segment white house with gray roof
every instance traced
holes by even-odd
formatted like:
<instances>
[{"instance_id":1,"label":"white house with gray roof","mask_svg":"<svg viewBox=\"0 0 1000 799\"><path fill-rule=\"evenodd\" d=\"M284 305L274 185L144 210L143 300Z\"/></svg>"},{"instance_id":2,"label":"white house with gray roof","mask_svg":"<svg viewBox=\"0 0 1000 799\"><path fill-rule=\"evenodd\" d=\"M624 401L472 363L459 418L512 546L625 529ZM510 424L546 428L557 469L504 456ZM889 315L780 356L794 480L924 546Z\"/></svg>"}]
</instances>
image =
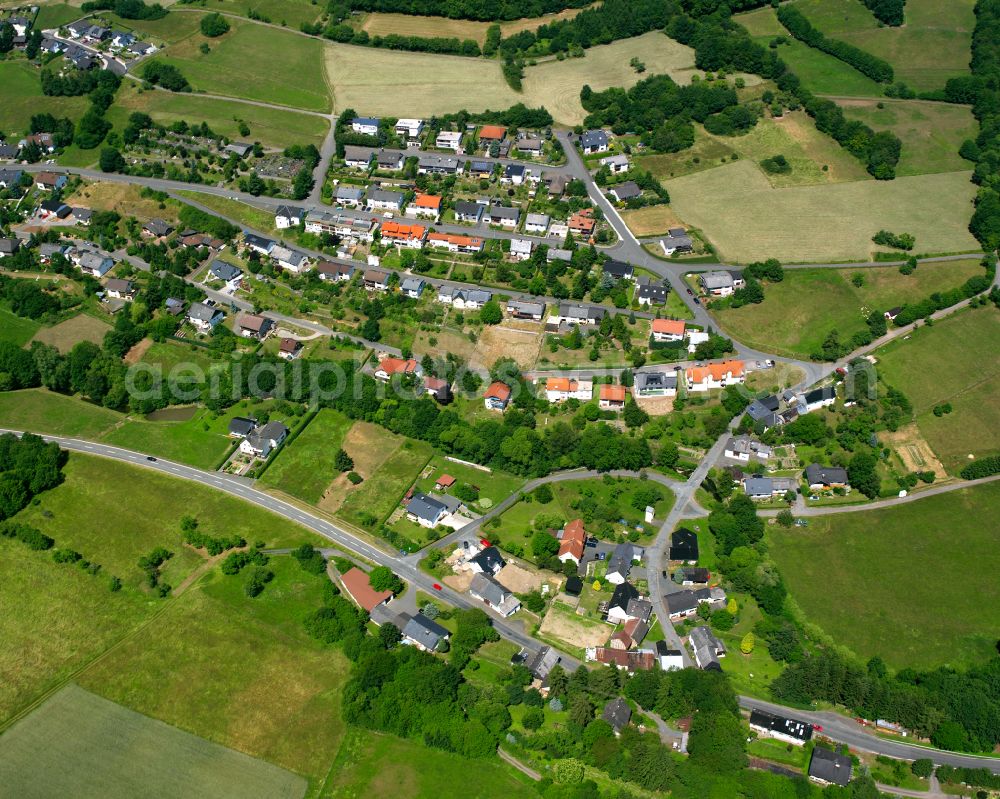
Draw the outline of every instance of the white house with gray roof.
<instances>
[{"instance_id":1,"label":"white house with gray roof","mask_svg":"<svg viewBox=\"0 0 1000 799\"><path fill-rule=\"evenodd\" d=\"M514 614L520 607L521 603L514 594L500 583L492 575L484 573L477 573L473 577L469 590L470 596L481 601L502 617L506 618Z\"/></svg>"},{"instance_id":2,"label":"white house with gray roof","mask_svg":"<svg viewBox=\"0 0 1000 799\"><path fill-rule=\"evenodd\" d=\"M404 194L400 192L387 190L375 189L369 189L366 198L366 207L370 210L393 211L399 212L402 208L404 199Z\"/></svg>"}]
</instances>

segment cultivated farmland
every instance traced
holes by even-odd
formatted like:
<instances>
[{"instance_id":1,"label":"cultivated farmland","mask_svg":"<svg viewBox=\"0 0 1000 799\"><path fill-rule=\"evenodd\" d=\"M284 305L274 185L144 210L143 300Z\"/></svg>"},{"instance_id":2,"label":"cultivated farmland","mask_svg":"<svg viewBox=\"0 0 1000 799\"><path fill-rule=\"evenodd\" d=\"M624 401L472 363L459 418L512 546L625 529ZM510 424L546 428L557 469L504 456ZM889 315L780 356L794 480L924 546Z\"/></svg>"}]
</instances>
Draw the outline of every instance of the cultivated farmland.
<instances>
[{"instance_id":1,"label":"cultivated farmland","mask_svg":"<svg viewBox=\"0 0 1000 799\"><path fill-rule=\"evenodd\" d=\"M892 181L864 181L774 189L755 165L741 161L666 182L676 214L690 225L704 230L724 260L751 261L766 255L793 262L869 259L874 248L870 238L881 228L915 233L917 250L923 252L974 252L978 245L967 230L974 190L967 171L898 178Z\"/></svg>"},{"instance_id":2,"label":"cultivated farmland","mask_svg":"<svg viewBox=\"0 0 1000 799\"><path fill-rule=\"evenodd\" d=\"M1000 320L992 309L965 310L930 327L922 326L910 335L909 340L890 343L876 352L876 369L883 380L902 391L912 402L919 429L947 470L956 474L969 460L969 455L979 457L1000 452L1000 366L996 358L987 354L1000 351ZM950 402L953 411L938 417L933 414L934 406Z\"/></svg>"},{"instance_id":3,"label":"cultivated farmland","mask_svg":"<svg viewBox=\"0 0 1000 799\"><path fill-rule=\"evenodd\" d=\"M838 643L847 646L863 659L879 654L893 667L932 667L944 664L959 666L981 661L993 654L1000 617L1000 596L996 576L1000 569L1000 550L996 545L994 527L985 523L1000 501L1000 482L926 498L893 508L811 518L808 528L769 527L770 552L780 569L791 594L808 620L818 625Z\"/></svg>"},{"instance_id":4,"label":"cultivated farmland","mask_svg":"<svg viewBox=\"0 0 1000 799\"><path fill-rule=\"evenodd\" d=\"M787 269L784 282L766 286L764 302L735 309L721 309L713 312L721 327L728 333L752 346L792 356L807 356L817 351L830 330L837 330L842 340L847 340L856 332L866 329L865 314L873 308L881 311L929 296L933 292L957 287L967 279L983 272L977 258L959 261L922 263L913 275L903 276L895 266L854 269ZM851 279L859 271L866 281L862 287L854 286Z\"/></svg>"},{"instance_id":5,"label":"cultivated farmland","mask_svg":"<svg viewBox=\"0 0 1000 799\"><path fill-rule=\"evenodd\" d=\"M226 799L236 792L247 799L296 799L304 794L308 783L293 773L210 742L111 702L70 684L0 738L0 781L11 796L72 796L86 799L143 794L154 783L158 797L182 799L193 795L207 799Z\"/></svg>"}]
</instances>

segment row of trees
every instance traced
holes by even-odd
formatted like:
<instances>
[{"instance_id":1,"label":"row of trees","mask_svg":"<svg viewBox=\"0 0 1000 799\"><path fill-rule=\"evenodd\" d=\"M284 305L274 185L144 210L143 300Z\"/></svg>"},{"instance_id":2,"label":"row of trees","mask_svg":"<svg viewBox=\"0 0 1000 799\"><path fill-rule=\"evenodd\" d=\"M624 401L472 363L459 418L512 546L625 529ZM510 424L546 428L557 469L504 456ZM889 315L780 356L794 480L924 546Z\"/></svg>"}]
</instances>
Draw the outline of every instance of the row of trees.
<instances>
[{"instance_id":1,"label":"row of trees","mask_svg":"<svg viewBox=\"0 0 1000 799\"><path fill-rule=\"evenodd\" d=\"M384 36L370 36L367 31L356 29L345 23L327 25L321 32L325 38L338 42L370 47L475 57L483 55L479 45L475 40L453 37L424 37L409 35L391 34ZM304 30L311 33L314 29L307 26Z\"/></svg>"},{"instance_id":2,"label":"row of trees","mask_svg":"<svg viewBox=\"0 0 1000 799\"><path fill-rule=\"evenodd\" d=\"M122 18L140 20L154 20L163 18L168 12L158 2L148 6L143 0L89 0L81 5L81 10L88 14L97 11L111 11Z\"/></svg>"},{"instance_id":3,"label":"row of trees","mask_svg":"<svg viewBox=\"0 0 1000 799\"><path fill-rule=\"evenodd\" d=\"M812 25L803 13L793 6L784 5L777 8L777 16L782 25L797 39L809 46L833 56L879 83L892 83L894 76L893 68L887 61L846 42L828 37Z\"/></svg>"},{"instance_id":4,"label":"row of trees","mask_svg":"<svg viewBox=\"0 0 1000 799\"><path fill-rule=\"evenodd\" d=\"M349 8L367 11L394 12L413 15L444 16L455 19L467 19L484 21L511 20L527 17L534 17L556 12L569 8L579 8L589 4L589 0L504 0L498 3L490 3L482 0L400 0L348 0Z\"/></svg>"}]
</instances>

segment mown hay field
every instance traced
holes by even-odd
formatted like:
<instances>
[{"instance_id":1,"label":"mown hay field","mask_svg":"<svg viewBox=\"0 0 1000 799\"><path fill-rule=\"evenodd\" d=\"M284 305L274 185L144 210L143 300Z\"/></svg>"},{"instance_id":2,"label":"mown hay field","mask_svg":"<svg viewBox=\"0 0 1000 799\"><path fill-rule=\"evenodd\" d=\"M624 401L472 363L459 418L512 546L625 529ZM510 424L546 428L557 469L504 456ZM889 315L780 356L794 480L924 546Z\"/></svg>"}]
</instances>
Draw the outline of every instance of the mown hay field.
<instances>
[{"instance_id":1,"label":"mown hay field","mask_svg":"<svg viewBox=\"0 0 1000 799\"><path fill-rule=\"evenodd\" d=\"M861 181L774 189L757 166L744 160L665 182L676 214L688 224L704 231L724 259L745 262L773 256L785 262L824 262L869 259L876 248L870 238L880 229L914 233L918 253L975 252L979 247L967 229L975 190L966 171L896 178L892 181Z\"/></svg>"},{"instance_id":2,"label":"mown hay field","mask_svg":"<svg viewBox=\"0 0 1000 799\"><path fill-rule=\"evenodd\" d=\"M75 685L68 685L0 738L0 782L11 797L72 796L85 799L144 794L154 784L157 796L167 799L197 796L206 799L223 799L237 795L250 799L296 799L305 793L307 781L290 772L190 734L106 700Z\"/></svg>"},{"instance_id":3,"label":"mown hay field","mask_svg":"<svg viewBox=\"0 0 1000 799\"><path fill-rule=\"evenodd\" d=\"M484 41L491 22L446 18L448 17L410 15L406 14L374 12L364 16L359 27L373 36L401 35L429 38L445 38L472 39L481 45ZM534 30L542 25L574 17L581 12L583 8L571 8L557 13L508 21L500 23L502 37L508 37L524 30Z\"/></svg>"}]
</instances>

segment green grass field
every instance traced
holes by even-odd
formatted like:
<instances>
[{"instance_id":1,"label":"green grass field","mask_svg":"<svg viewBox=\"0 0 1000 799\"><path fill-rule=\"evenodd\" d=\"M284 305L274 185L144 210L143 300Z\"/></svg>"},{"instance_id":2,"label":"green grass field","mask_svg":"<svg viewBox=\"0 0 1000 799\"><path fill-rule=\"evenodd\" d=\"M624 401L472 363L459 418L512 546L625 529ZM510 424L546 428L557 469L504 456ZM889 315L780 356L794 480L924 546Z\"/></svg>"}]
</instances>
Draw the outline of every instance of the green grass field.
<instances>
[{"instance_id":1,"label":"green grass field","mask_svg":"<svg viewBox=\"0 0 1000 799\"><path fill-rule=\"evenodd\" d=\"M1000 452L1000 364L987 354L1000 351L1000 320L991 308L960 312L930 327L922 326L911 334L908 341L892 342L876 352L876 368L882 379L905 394L912 402L919 429L947 470L955 474L968 462L970 454L979 457ZM937 417L932 414L933 406L946 402L952 405L953 413Z\"/></svg>"},{"instance_id":2,"label":"green grass field","mask_svg":"<svg viewBox=\"0 0 1000 799\"><path fill-rule=\"evenodd\" d=\"M393 795L410 799L466 799L471 796L481 799L517 799L538 796L528 778L498 761L475 761L435 749L426 748L417 743L359 729L351 729L345 738L331 773L331 778L322 794L323 799L347 799L351 797L380 797Z\"/></svg>"},{"instance_id":3,"label":"green grass field","mask_svg":"<svg viewBox=\"0 0 1000 799\"><path fill-rule=\"evenodd\" d=\"M196 91L242 98L296 108L325 112L330 108L329 92L323 74L324 44L316 39L251 23L230 19L231 31L216 39L208 39L199 32L191 32L155 56L154 60L170 63L178 67ZM180 14L167 16L163 21L176 17L198 21L198 14ZM204 55L200 50L202 42L210 44L210 52Z\"/></svg>"},{"instance_id":4,"label":"green grass field","mask_svg":"<svg viewBox=\"0 0 1000 799\"><path fill-rule=\"evenodd\" d=\"M987 659L993 653L1000 616L1000 598L996 576L1000 571L1000 549L996 547L995 530L983 521L993 517L1000 502L1000 484L994 483L927 498L894 508L811 518L808 528L769 527L770 554L779 567L790 592L808 620L820 626L836 642L850 648L864 659L879 654L893 667L931 667L944 664L959 666Z\"/></svg>"},{"instance_id":5,"label":"green grass field","mask_svg":"<svg viewBox=\"0 0 1000 799\"><path fill-rule=\"evenodd\" d=\"M222 799L236 795L264 799L299 799L308 787L305 780L287 771L209 742L111 702L70 684L0 738L0 780L12 797L71 795L85 799L144 794L155 783L157 796L181 798L192 796Z\"/></svg>"},{"instance_id":6,"label":"green grass field","mask_svg":"<svg viewBox=\"0 0 1000 799\"><path fill-rule=\"evenodd\" d=\"M33 339L55 347L62 353L66 355L78 342L87 341L101 345L106 333L111 330L111 326L107 321L85 313L80 313L52 326L39 328Z\"/></svg>"},{"instance_id":7,"label":"green grass field","mask_svg":"<svg viewBox=\"0 0 1000 799\"><path fill-rule=\"evenodd\" d=\"M277 232L274 226L274 215L242 202L230 199L188 190L179 190L179 194L189 198L210 209L237 220L242 224L264 232Z\"/></svg>"},{"instance_id":8,"label":"green grass field","mask_svg":"<svg viewBox=\"0 0 1000 799\"><path fill-rule=\"evenodd\" d=\"M322 7L307 0L203 0L192 4L193 8L202 8L206 10L246 16L252 11L274 24L291 27L297 30L302 23L314 23L321 13ZM181 10L178 6L173 10Z\"/></svg>"},{"instance_id":9,"label":"green grass field","mask_svg":"<svg viewBox=\"0 0 1000 799\"><path fill-rule=\"evenodd\" d=\"M283 147L296 143L320 145L328 130L328 121L313 115L260 107L234 101L203 98L193 94L178 94L155 91L144 91L136 84L127 81L117 93L115 103L106 116L119 131L127 125L128 115L134 112L148 113L156 122L167 125L179 120L195 123L206 122L218 134L234 139L244 139L261 142L264 146ZM245 137L239 133L240 119L250 127L250 135Z\"/></svg>"},{"instance_id":10,"label":"green grass field","mask_svg":"<svg viewBox=\"0 0 1000 799\"><path fill-rule=\"evenodd\" d=\"M33 432L78 437L95 440L125 419L122 414L99 406L42 389L30 389L16 392L0 392L0 427Z\"/></svg>"},{"instance_id":11,"label":"green grass field","mask_svg":"<svg viewBox=\"0 0 1000 799\"><path fill-rule=\"evenodd\" d=\"M391 513L433 454L432 448L426 443L402 438L386 432L382 446L389 446L392 453L371 476L348 494L338 514L347 521L361 526L365 514L371 514L381 521ZM359 456L352 454L357 462Z\"/></svg>"},{"instance_id":12,"label":"green grass field","mask_svg":"<svg viewBox=\"0 0 1000 799\"><path fill-rule=\"evenodd\" d=\"M451 475L460 483L466 483L480 488L480 506L484 511L499 503L518 490L525 482L523 478L506 472L498 471L489 472L449 461L442 455L435 455L430 463L429 477L417 481L417 489L423 491L433 491L436 480L443 474Z\"/></svg>"},{"instance_id":13,"label":"green grass field","mask_svg":"<svg viewBox=\"0 0 1000 799\"><path fill-rule=\"evenodd\" d=\"M339 412L332 409L321 409L292 443L284 447L272 465L268 467L261 479L263 485L279 490L314 504L321 499L325 490L339 473L334 464L334 460L346 433L354 422Z\"/></svg>"},{"instance_id":14,"label":"green grass field","mask_svg":"<svg viewBox=\"0 0 1000 799\"><path fill-rule=\"evenodd\" d=\"M199 27L201 15L196 13L169 13L164 17L154 20L129 20L110 14L110 18L115 22L115 27L133 31L141 35L146 40L151 41L159 46L166 44L173 44L189 37L196 35L200 36Z\"/></svg>"},{"instance_id":15,"label":"green grass field","mask_svg":"<svg viewBox=\"0 0 1000 799\"><path fill-rule=\"evenodd\" d=\"M90 104L85 97L47 97L42 94L38 69L22 59L0 62L0 86L3 86L3 101L0 105L0 131L17 134L28 133L32 115L43 113L51 113L59 117L68 117L75 120L82 116Z\"/></svg>"},{"instance_id":16,"label":"green grass field","mask_svg":"<svg viewBox=\"0 0 1000 799\"><path fill-rule=\"evenodd\" d=\"M13 343L22 346L32 339L41 326L35 321L14 314L6 308L0 307L0 340Z\"/></svg>"},{"instance_id":17,"label":"green grass field","mask_svg":"<svg viewBox=\"0 0 1000 799\"><path fill-rule=\"evenodd\" d=\"M943 4L935 0L908 0L905 7L905 24L900 27L879 26L877 20L856 0L799 0L795 5L823 32L859 47L890 62L894 67L896 78L917 90L941 89L948 78L968 73L972 30L974 26L974 0L957 0Z\"/></svg>"},{"instance_id":18,"label":"green grass field","mask_svg":"<svg viewBox=\"0 0 1000 799\"><path fill-rule=\"evenodd\" d=\"M975 189L966 171L898 178L892 181L861 181L774 189L755 164L740 161L666 182L674 213L689 225L703 231L725 260L748 262L768 256L787 262L824 262L846 260L868 260L875 249L870 237L880 229L912 232L916 237L916 251L929 253L972 252L979 246L967 230Z\"/></svg>"},{"instance_id":19,"label":"green grass field","mask_svg":"<svg viewBox=\"0 0 1000 799\"><path fill-rule=\"evenodd\" d=\"M60 27L82 17L82 10L77 6L61 3L40 6L35 22L35 27L41 30Z\"/></svg>"},{"instance_id":20,"label":"green grass field","mask_svg":"<svg viewBox=\"0 0 1000 799\"><path fill-rule=\"evenodd\" d=\"M875 100L852 100L840 102L847 117L861 121L878 131L889 130L899 137L902 143L902 152L897 172L899 176L956 171L968 168L969 163L958 154L962 142L968 139L975 139L978 133L978 126L968 107L941 103L916 101L881 101L883 108L878 108Z\"/></svg>"},{"instance_id":21,"label":"green grass field","mask_svg":"<svg viewBox=\"0 0 1000 799\"><path fill-rule=\"evenodd\" d=\"M902 275L895 266L854 269L787 269L784 282L766 286L764 302L735 309L722 309L713 312L721 327L740 340L781 354L807 356L816 351L829 331L836 329L843 340L866 328L865 313L874 308L881 311L929 296L933 292L959 286L969 277L983 273L978 259L923 263L911 276ZM860 272L866 280L862 287L853 286L852 277Z\"/></svg>"}]
</instances>

